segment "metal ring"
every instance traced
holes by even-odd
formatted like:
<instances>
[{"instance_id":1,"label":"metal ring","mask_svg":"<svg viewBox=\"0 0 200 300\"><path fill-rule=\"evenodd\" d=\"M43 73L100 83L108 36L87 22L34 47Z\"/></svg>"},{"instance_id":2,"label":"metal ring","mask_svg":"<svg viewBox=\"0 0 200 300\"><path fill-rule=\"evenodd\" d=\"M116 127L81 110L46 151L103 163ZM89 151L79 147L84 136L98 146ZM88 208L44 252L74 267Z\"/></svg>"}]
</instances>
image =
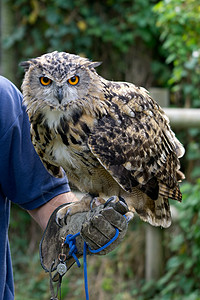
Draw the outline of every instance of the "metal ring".
<instances>
[{"instance_id":1,"label":"metal ring","mask_svg":"<svg viewBox=\"0 0 200 300\"><path fill-rule=\"evenodd\" d=\"M61 254L61 252L58 256L59 261L64 262L66 259L66 255L65 254Z\"/></svg>"}]
</instances>

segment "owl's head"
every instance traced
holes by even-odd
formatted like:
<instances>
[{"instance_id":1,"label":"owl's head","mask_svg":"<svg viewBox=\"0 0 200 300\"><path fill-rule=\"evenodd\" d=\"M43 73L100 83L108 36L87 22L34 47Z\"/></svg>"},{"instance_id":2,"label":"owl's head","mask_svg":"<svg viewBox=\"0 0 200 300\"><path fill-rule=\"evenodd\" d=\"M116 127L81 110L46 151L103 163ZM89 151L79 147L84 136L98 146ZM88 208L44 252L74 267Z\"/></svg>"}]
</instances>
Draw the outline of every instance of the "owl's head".
<instances>
[{"instance_id":1,"label":"owl's head","mask_svg":"<svg viewBox=\"0 0 200 300\"><path fill-rule=\"evenodd\" d=\"M97 87L98 76L94 68L101 64L98 62L92 62L85 58L80 57L80 56L67 53L54 51L54 52L43 55L34 59L31 59L20 64L25 69L25 77L22 85L22 89L24 97L24 101L27 106L36 103L43 107L48 105L51 109L55 109L65 111L73 102L81 100L84 101L88 94Z\"/></svg>"}]
</instances>

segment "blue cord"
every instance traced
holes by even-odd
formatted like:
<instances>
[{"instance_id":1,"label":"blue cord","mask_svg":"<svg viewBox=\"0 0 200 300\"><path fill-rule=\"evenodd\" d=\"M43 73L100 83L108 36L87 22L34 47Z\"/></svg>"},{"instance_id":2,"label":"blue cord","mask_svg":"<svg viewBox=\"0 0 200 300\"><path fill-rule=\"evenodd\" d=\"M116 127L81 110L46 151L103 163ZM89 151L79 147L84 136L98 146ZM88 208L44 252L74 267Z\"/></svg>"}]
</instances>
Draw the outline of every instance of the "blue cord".
<instances>
[{"instance_id":1,"label":"blue cord","mask_svg":"<svg viewBox=\"0 0 200 300\"><path fill-rule=\"evenodd\" d=\"M91 253L97 253L103 250L109 246L118 238L119 234L119 231L116 227L115 229L116 231L114 237L107 243L103 246L95 250L93 250L89 247L87 245L85 241L84 243L83 254L84 272L84 278L85 290L86 300L89 300L88 282L87 273L87 250L88 248ZM76 244L76 237L80 235L80 232L76 233L78 234L73 235L71 234L67 235L64 243L69 245L69 250L70 248L69 255L72 255L76 262L78 267L82 266L81 265L76 255L77 251Z\"/></svg>"},{"instance_id":2,"label":"blue cord","mask_svg":"<svg viewBox=\"0 0 200 300\"><path fill-rule=\"evenodd\" d=\"M76 262L78 267L82 266L81 265L76 255L77 251L76 244L76 237L80 235L80 232L78 232L78 233L74 235L70 234L67 235L65 240L64 244L68 244L70 251L69 250L69 255L73 257L74 258Z\"/></svg>"},{"instance_id":3,"label":"blue cord","mask_svg":"<svg viewBox=\"0 0 200 300\"><path fill-rule=\"evenodd\" d=\"M84 278L85 292L86 300L89 300L88 282L87 273L87 247L88 247L85 241L84 244L83 258L84 268Z\"/></svg>"},{"instance_id":4,"label":"blue cord","mask_svg":"<svg viewBox=\"0 0 200 300\"><path fill-rule=\"evenodd\" d=\"M114 237L107 243L103 246L95 250L92 250L92 249L88 247L88 248L91 253L95 253L94 254L99 252L105 249L109 246L117 239L119 234L119 231L116 227L115 229L116 231Z\"/></svg>"}]
</instances>

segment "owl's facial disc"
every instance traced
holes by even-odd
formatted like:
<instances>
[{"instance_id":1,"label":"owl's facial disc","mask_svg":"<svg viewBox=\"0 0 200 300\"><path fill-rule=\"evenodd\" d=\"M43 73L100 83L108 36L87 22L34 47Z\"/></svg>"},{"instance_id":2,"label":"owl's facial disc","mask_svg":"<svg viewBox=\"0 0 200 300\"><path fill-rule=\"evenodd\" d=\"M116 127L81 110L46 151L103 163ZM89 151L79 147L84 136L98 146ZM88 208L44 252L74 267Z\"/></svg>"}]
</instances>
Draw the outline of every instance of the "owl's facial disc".
<instances>
[{"instance_id":1,"label":"owl's facial disc","mask_svg":"<svg viewBox=\"0 0 200 300\"><path fill-rule=\"evenodd\" d=\"M63 111L67 111L69 109L75 104L80 104L80 101L83 105L88 101L86 101L90 88L91 78L91 74L94 75L94 73L90 73L90 69L83 66L81 66L71 63L70 63L68 67L66 62L61 64L59 61L55 66L51 63L50 67L46 62L40 63L40 62L31 66L33 68L32 72L28 74L29 76L29 80L31 83L31 90L33 94L32 98L39 102L43 106L48 105L52 109Z\"/></svg>"},{"instance_id":2,"label":"owl's facial disc","mask_svg":"<svg viewBox=\"0 0 200 300\"><path fill-rule=\"evenodd\" d=\"M42 100L46 102L50 106L60 110L65 111L70 103L74 102L78 97L78 87L80 79L80 76L78 75L69 76L66 78L58 80L54 80L54 78L49 74L45 72L39 77L39 81L42 87L43 92L36 96Z\"/></svg>"}]
</instances>

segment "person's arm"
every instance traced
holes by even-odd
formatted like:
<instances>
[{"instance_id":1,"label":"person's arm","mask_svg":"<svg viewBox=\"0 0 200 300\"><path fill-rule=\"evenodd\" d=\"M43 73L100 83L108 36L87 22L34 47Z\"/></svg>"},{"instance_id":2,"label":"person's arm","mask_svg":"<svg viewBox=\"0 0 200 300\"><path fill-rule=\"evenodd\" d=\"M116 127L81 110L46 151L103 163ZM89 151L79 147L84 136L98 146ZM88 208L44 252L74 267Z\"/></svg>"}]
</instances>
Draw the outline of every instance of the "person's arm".
<instances>
[{"instance_id":1,"label":"person's arm","mask_svg":"<svg viewBox=\"0 0 200 300\"><path fill-rule=\"evenodd\" d=\"M72 200L70 194L70 189L66 175L62 178L55 178L49 174L43 165L34 149L30 136L30 126L28 117L25 108L22 104L22 95L11 82L0 76L0 98L1 102L0 115L0 185L2 193L6 198L15 203L26 210L33 210L32 212L36 219L39 219L42 227L47 223L47 219L51 212L55 209L54 205L60 205L53 199L62 194L68 194L64 198L60 196L58 201L62 198L64 203ZM48 217L43 216L44 207ZM52 204L45 206L50 200Z\"/></svg>"},{"instance_id":2,"label":"person's arm","mask_svg":"<svg viewBox=\"0 0 200 300\"><path fill-rule=\"evenodd\" d=\"M61 194L55 197L48 202L37 208L32 210L28 210L28 211L31 216L40 226L43 230L46 228L48 221L51 215L56 208L61 205L64 204L73 202L78 201L78 200L75 195L71 192L66 192L68 193Z\"/></svg>"}]
</instances>

